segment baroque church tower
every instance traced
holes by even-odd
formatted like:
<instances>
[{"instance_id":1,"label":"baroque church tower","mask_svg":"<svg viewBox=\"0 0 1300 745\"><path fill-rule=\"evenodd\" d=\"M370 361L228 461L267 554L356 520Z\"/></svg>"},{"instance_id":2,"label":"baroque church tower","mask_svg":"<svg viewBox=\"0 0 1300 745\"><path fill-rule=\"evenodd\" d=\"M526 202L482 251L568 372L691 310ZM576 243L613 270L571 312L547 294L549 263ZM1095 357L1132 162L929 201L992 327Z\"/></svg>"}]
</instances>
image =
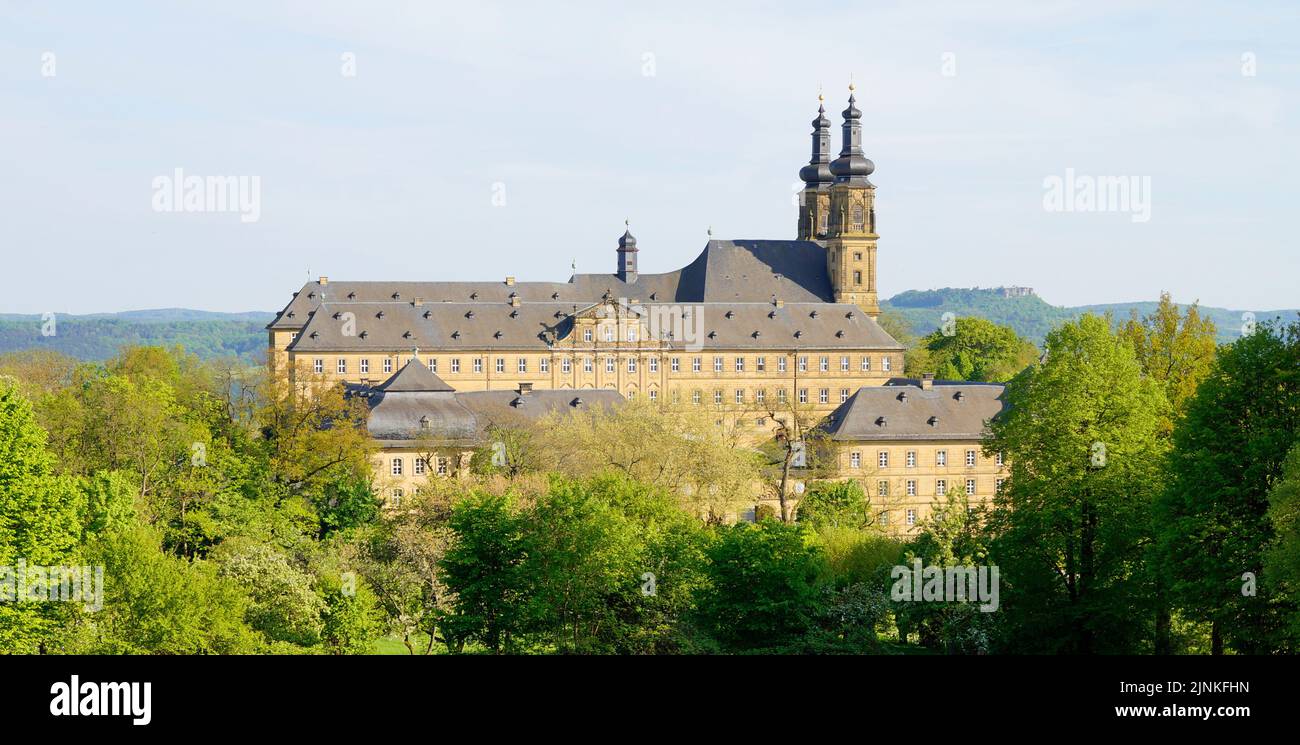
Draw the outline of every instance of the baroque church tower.
<instances>
[{"instance_id":1,"label":"baroque church tower","mask_svg":"<svg viewBox=\"0 0 1300 745\"><path fill-rule=\"evenodd\" d=\"M829 229L830 199L830 187L834 180L830 167L830 121L826 116L820 93L818 115L812 122L812 156L810 162L798 172L805 185L800 195L799 209L798 240L820 240L825 238Z\"/></svg>"},{"instance_id":2,"label":"baroque church tower","mask_svg":"<svg viewBox=\"0 0 1300 745\"><path fill-rule=\"evenodd\" d=\"M874 205L874 186L867 178L874 170L874 163L866 157L862 148L861 112L855 105L854 86L850 85L849 106L843 113L842 146L839 156L828 165L833 180L827 190L829 194L827 228L824 235L812 234L805 236L803 231L804 215L801 210L800 237L820 240L825 244L827 265L836 302L857 304L869 317L876 318L879 314L876 278L876 255L878 236L876 232ZM815 145L819 140L814 133L814 162L819 157Z\"/></svg>"}]
</instances>

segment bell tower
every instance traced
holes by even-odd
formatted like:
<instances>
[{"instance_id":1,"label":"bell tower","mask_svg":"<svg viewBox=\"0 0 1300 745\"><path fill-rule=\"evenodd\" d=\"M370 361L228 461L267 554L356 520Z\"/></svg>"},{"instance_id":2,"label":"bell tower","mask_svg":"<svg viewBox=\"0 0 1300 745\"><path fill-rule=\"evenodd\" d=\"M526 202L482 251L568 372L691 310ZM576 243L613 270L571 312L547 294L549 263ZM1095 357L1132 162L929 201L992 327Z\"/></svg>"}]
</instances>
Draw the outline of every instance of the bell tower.
<instances>
[{"instance_id":1,"label":"bell tower","mask_svg":"<svg viewBox=\"0 0 1300 745\"><path fill-rule=\"evenodd\" d=\"M855 105L854 86L850 85L849 107L843 112L842 145L840 156L828 165L834 181L829 188L829 224L825 239L827 265L836 302L856 304L870 317L875 318L880 314L876 282L876 253L878 237L876 231L874 207L874 186L868 179L875 166L864 154L861 141L861 112Z\"/></svg>"},{"instance_id":2,"label":"bell tower","mask_svg":"<svg viewBox=\"0 0 1300 745\"><path fill-rule=\"evenodd\" d=\"M801 240L822 240L829 230L830 188L834 178L830 170L830 121L825 115L823 96L818 94L819 106L817 118L812 121L812 145L810 162L799 170L799 176L805 185L800 193L797 238Z\"/></svg>"}]
</instances>

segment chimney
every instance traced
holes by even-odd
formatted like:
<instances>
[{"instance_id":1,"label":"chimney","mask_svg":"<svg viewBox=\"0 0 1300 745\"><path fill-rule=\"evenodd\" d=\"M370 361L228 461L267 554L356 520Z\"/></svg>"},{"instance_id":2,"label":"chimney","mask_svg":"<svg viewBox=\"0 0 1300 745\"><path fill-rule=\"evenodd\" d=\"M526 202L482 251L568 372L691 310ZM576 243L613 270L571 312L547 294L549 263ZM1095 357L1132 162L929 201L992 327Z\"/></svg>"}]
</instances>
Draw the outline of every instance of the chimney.
<instances>
[{"instance_id":1,"label":"chimney","mask_svg":"<svg viewBox=\"0 0 1300 745\"><path fill-rule=\"evenodd\" d=\"M533 389L533 383L529 382L521 382L518 386L518 392L521 396L530 394Z\"/></svg>"},{"instance_id":2,"label":"chimney","mask_svg":"<svg viewBox=\"0 0 1300 745\"><path fill-rule=\"evenodd\" d=\"M920 384L921 390L930 390L933 388L934 378L935 377L933 373L923 373Z\"/></svg>"},{"instance_id":3,"label":"chimney","mask_svg":"<svg viewBox=\"0 0 1300 745\"><path fill-rule=\"evenodd\" d=\"M413 304L415 307L419 307L423 305L424 301L425 300L421 297L418 296L413 298Z\"/></svg>"},{"instance_id":4,"label":"chimney","mask_svg":"<svg viewBox=\"0 0 1300 745\"><path fill-rule=\"evenodd\" d=\"M506 286L515 286L515 276L507 276L505 279Z\"/></svg>"},{"instance_id":5,"label":"chimney","mask_svg":"<svg viewBox=\"0 0 1300 745\"><path fill-rule=\"evenodd\" d=\"M327 276L320 276L319 279L318 284L322 286L328 285L329 279Z\"/></svg>"}]
</instances>

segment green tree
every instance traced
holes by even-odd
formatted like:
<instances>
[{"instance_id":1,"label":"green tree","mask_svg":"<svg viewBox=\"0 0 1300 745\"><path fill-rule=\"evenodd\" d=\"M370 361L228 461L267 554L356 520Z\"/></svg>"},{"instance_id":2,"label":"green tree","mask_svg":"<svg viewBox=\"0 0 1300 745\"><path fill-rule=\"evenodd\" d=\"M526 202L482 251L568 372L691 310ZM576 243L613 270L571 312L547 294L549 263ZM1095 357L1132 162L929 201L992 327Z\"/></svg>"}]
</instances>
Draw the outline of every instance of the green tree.
<instances>
[{"instance_id":1,"label":"green tree","mask_svg":"<svg viewBox=\"0 0 1300 745\"><path fill-rule=\"evenodd\" d=\"M1003 382L1009 380L1039 356L1033 343L1018 336L1011 328L977 317L962 317L956 319L948 334L943 327L922 339L928 354L926 363L939 379L987 382Z\"/></svg>"},{"instance_id":2,"label":"green tree","mask_svg":"<svg viewBox=\"0 0 1300 745\"><path fill-rule=\"evenodd\" d=\"M1192 303L1183 314L1167 292L1162 292L1156 311L1140 319L1134 309L1129 319L1119 326L1119 337L1131 344L1145 373L1163 386L1171 408L1165 428L1166 433L1172 431L1174 420L1179 417L1199 384L1209 374L1216 351L1216 326L1212 320L1200 315L1198 304Z\"/></svg>"},{"instance_id":3,"label":"green tree","mask_svg":"<svg viewBox=\"0 0 1300 745\"><path fill-rule=\"evenodd\" d=\"M1159 552L1175 604L1193 620L1211 624L1212 652L1221 653L1226 647L1254 654L1295 648L1286 628L1291 605L1271 592L1267 584L1260 585L1256 594L1243 593L1246 572L1259 575L1261 560L1275 535L1268 514L1270 489L1282 477L1286 455L1300 437L1300 321L1284 326L1263 323L1256 331L1221 349L1210 371L1188 403L1186 414L1175 426L1169 469L1173 479L1158 504Z\"/></svg>"},{"instance_id":4,"label":"green tree","mask_svg":"<svg viewBox=\"0 0 1300 745\"><path fill-rule=\"evenodd\" d=\"M12 379L0 377L0 566L16 568L20 560L31 566L57 566L70 564L75 555L81 534L84 497L71 481L55 475L53 458L46 448L46 433L37 425L30 403L20 395ZM33 652L51 632L55 622L55 604L14 597L0 602L0 652ZM14 590L0 585L0 594Z\"/></svg>"},{"instance_id":5,"label":"green tree","mask_svg":"<svg viewBox=\"0 0 1300 745\"><path fill-rule=\"evenodd\" d=\"M325 603L313 587L315 578L287 556L268 545L253 543L237 546L224 546L219 561L219 576L236 581L250 597L245 617L249 625L273 642L285 642L309 648L319 643L322 626L321 618L326 609Z\"/></svg>"},{"instance_id":6,"label":"green tree","mask_svg":"<svg viewBox=\"0 0 1300 745\"><path fill-rule=\"evenodd\" d=\"M993 435L985 450L1005 453L1012 469L989 521L992 560L999 565L1003 586L1002 618L1013 650L1080 653L1136 651L1149 639L1150 583L1144 564L1144 548L1151 538L1151 508L1160 487L1163 440L1158 437L1160 417L1167 405L1159 386L1143 374L1130 345L1116 337L1105 318L1086 314L1048 334L1046 362L1027 369L1006 385L1006 409L990 423Z\"/></svg>"},{"instance_id":7,"label":"green tree","mask_svg":"<svg viewBox=\"0 0 1300 745\"><path fill-rule=\"evenodd\" d=\"M368 654L383 630L382 613L378 606L378 600L373 591L365 581L354 574L345 576L321 578L320 588L326 607L323 617L322 637L325 647L330 653L338 655Z\"/></svg>"},{"instance_id":8,"label":"green tree","mask_svg":"<svg viewBox=\"0 0 1300 745\"><path fill-rule=\"evenodd\" d=\"M1295 612L1300 606L1300 441L1291 450L1284 464L1282 476L1269 492L1268 517L1275 535L1274 541L1266 557L1265 570L1262 579L1288 600L1291 609L1290 631L1296 638L1300 638L1300 613Z\"/></svg>"},{"instance_id":9,"label":"green tree","mask_svg":"<svg viewBox=\"0 0 1300 745\"><path fill-rule=\"evenodd\" d=\"M454 609L441 621L451 649L459 652L467 641L478 641L495 653L514 652L520 636L526 627L527 600L531 592L531 579L524 570L528 551L525 520L517 514L511 496L476 493L468 496L454 506L448 522L455 536L453 543L444 556L440 567L442 580L455 595Z\"/></svg>"},{"instance_id":10,"label":"green tree","mask_svg":"<svg viewBox=\"0 0 1300 745\"><path fill-rule=\"evenodd\" d=\"M815 531L830 527L846 527L861 529L874 524L870 502L860 483L854 480L816 482L809 488L798 506L797 523L810 525Z\"/></svg>"},{"instance_id":11,"label":"green tree","mask_svg":"<svg viewBox=\"0 0 1300 745\"><path fill-rule=\"evenodd\" d=\"M69 645L66 651L103 654L227 654L248 653L258 650L258 638L243 620L250 601L235 580L218 575L216 564L201 560L192 561L167 554L162 549L160 532L145 526L135 525L96 536L87 546L86 561L91 566L104 566L104 589L103 608L95 613L80 615L68 629Z\"/></svg>"},{"instance_id":12,"label":"green tree","mask_svg":"<svg viewBox=\"0 0 1300 745\"><path fill-rule=\"evenodd\" d=\"M706 570L709 582L700 592L697 603L701 627L728 650L776 649L799 641L814 625L823 608L822 588L827 577L824 558L816 547L809 545L804 529L768 519L756 524L745 523L717 528L717 539L707 550L708 562Z\"/></svg>"}]
</instances>

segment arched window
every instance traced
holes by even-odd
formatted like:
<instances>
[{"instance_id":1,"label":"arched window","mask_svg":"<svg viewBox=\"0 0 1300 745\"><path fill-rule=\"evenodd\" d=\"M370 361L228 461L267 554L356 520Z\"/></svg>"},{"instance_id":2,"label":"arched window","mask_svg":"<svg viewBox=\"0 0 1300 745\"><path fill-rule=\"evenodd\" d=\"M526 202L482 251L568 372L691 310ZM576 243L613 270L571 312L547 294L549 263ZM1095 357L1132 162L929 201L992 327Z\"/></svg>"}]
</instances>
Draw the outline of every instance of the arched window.
<instances>
[{"instance_id":1,"label":"arched window","mask_svg":"<svg viewBox=\"0 0 1300 745\"><path fill-rule=\"evenodd\" d=\"M864 212L863 207L859 204L852 206L851 216L852 230L862 232L865 228L864 217Z\"/></svg>"}]
</instances>

